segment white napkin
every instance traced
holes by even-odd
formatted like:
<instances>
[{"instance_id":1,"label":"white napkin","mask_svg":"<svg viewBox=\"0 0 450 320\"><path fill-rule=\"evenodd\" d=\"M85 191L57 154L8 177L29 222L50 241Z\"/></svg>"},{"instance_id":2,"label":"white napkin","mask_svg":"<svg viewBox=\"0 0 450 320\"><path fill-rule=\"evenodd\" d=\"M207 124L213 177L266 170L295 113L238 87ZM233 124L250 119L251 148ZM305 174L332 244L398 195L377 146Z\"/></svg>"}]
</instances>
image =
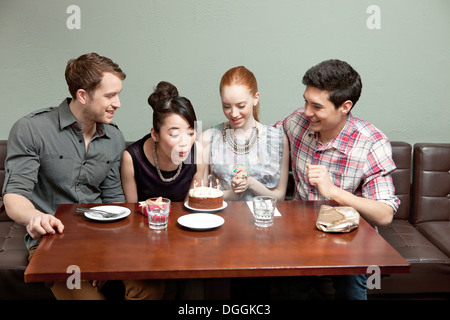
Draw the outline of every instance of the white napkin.
<instances>
[{"instance_id":1,"label":"white napkin","mask_svg":"<svg viewBox=\"0 0 450 320\"><path fill-rule=\"evenodd\" d=\"M247 204L249 208L253 215L253 202L251 201L247 201ZM275 208L274 216L281 216L281 213L277 210L279 209Z\"/></svg>"}]
</instances>

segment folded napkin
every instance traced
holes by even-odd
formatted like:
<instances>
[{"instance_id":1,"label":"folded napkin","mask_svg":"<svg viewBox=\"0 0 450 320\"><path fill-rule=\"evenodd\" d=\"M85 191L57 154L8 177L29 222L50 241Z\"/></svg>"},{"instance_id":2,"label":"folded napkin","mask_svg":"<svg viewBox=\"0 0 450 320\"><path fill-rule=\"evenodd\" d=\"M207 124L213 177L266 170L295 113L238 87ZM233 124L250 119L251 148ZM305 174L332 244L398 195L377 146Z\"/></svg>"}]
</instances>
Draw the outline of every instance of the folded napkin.
<instances>
[{"instance_id":1,"label":"folded napkin","mask_svg":"<svg viewBox=\"0 0 450 320\"><path fill-rule=\"evenodd\" d=\"M358 227L359 225L359 213L354 208L342 206L334 207L326 205L322 205L320 209L319 214L316 221L316 227L320 230L326 232L349 232Z\"/></svg>"},{"instance_id":2,"label":"folded napkin","mask_svg":"<svg viewBox=\"0 0 450 320\"><path fill-rule=\"evenodd\" d=\"M253 202L251 201L247 201L247 204L249 208L253 215ZM281 216L281 215L277 208L275 208L274 215L275 216Z\"/></svg>"}]
</instances>

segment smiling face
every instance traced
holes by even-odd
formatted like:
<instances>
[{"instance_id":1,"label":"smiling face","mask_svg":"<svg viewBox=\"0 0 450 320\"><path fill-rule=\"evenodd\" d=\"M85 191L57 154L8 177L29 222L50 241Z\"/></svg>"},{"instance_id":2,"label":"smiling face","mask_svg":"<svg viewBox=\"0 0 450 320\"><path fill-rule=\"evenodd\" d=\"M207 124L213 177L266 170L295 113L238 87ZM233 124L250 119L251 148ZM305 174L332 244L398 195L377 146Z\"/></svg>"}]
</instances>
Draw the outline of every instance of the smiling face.
<instances>
[{"instance_id":1,"label":"smiling face","mask_svg":"<svg viewBox=\"0 0 450 320\"><path fill-rule=\"evenodd\" d=\"M329 92L325 90L321 90L315 87L307 86L304 93L305 107L305 115L310 119L310 129L319 133L319 137L323 143L329 142L338 135L345 125L352 104L350 100L345 101L342 105L337 108L335 106L329 99Z\"/></svg>"},{"instance_id":2,"label":"smiling face","mask_svg":"<svg viewBox=\"0 0 450 320\"><path fill-rule=\"evenodd\" d=\"M195 139L195 131L184 118L177 114L170 114L165 120L158 133L152 127L152 137L159 142L158 143L157 151L159 162L170 161L175 164L178 164L186 160L190 152Z\"/></svg>"},{"instance_id":3,"label":"smiling face","mask_svg":"<svg viewBox=\"0 0 450 320\"><path fill-rule=\"evenodd\" d=\"M253 121L247 121L249 120L253 120L253 107L258 103L259 97L259 93L252 95L246 86L238 85L232 85L230 86L224 86L221 91L222 106L224 114L229 121L232 128L235 129L245 129L253 125Z\"/></svg>"},{"instance_id":4,"label":"smiling face","mask_svg":"<svg viewBox=\"0 0 450 320\"><path fill-rule=\"evenodd\" d=\"M122 80L117 76L111 73L104 73L99 87L93 92L89 94L86 91L84 95L85 103L85 107L83 110L83 118L87 121L94 121L94 122L107 124L111 123L115 112L121 106L119 98L119 94L122 89Z\"/></svg>"}]
</instances>

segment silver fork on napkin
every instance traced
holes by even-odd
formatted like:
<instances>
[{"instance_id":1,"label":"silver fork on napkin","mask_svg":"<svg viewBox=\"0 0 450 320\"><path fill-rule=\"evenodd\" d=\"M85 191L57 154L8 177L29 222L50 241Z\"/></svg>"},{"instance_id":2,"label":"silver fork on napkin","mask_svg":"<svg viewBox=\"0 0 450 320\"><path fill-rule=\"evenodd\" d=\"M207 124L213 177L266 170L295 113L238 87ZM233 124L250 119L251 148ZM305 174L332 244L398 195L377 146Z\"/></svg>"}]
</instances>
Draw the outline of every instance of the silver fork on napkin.
<instances>
[{"instance_id":1,"label":"silver fork on napkin","mask_svg":"<svg viewBox=\"0 0 450 320\"><path fill-rule=\"evenodd\" d=\"M86 212L94 214L99 214L104 217L107 218L108 218L124 214L126 211L127 210L123 210L119 212L110 212L98 209L84 208L77 208L76 211L79 212Z\"/></svg>"}]
</instances>

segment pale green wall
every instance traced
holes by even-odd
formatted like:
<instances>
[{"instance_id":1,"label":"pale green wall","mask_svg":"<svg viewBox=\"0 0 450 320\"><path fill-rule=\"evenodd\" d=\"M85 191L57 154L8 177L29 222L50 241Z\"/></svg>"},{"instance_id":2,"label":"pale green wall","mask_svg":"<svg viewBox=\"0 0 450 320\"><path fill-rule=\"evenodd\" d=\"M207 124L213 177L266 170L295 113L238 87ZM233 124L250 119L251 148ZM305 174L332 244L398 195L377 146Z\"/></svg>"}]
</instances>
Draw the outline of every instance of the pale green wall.
<instances>
[{"instance_id":1,"label":"pale green wall","mask_svg":"<svg viewBox=\"0 0 450 320\"><path fill-rule=\"evenodd\" d=\"M354 115L370 122L386 133L391 140L402 140L410 143L423 142L450 142L450 0L349 0L331 1L273 0L220 1L196 0L131 1L19 0L0 0L0 139L7 139L10 127L19 117L35 109L59 104L68 93L64 78L65 65L69 59L91 51L113 58L127 74L121 99L122 107L115 117L115 121L123 131L127 140L136 140L150 130L151 109L146 103L149 92L161 79L173 82L182 94L191 100L204 129L224 119L219 100L218 85L221 76L228 68L238 65L245 65L254 72L258 79L261 96L261 121L267 124L283 118L303 103L301 78L308 68L325 59L336 58L348 61L361 74L364 86L361 100L354 109ZM81 30L70 30L65 23L71 14L66 13L67 6L77 4L81 10ZM373 3L381 8L381 30L370 30L365 24L371 15L365 12Z\"/></svg>"}]
</instances>

